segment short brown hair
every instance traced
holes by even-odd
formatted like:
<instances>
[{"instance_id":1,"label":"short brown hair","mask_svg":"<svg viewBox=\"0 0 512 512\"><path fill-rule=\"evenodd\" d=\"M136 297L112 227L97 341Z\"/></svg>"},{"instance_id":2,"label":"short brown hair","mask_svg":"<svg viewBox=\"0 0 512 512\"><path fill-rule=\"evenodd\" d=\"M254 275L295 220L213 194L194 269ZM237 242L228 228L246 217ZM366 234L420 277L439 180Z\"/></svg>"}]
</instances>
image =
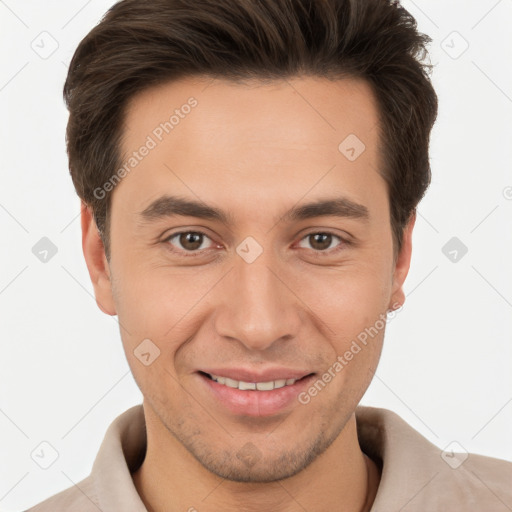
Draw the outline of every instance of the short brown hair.
<instances>
[{"instance_id":1,"label":"short brown hair","mask_svg":"<svg viewBox=\"0 0 512 512\"><path fill-rule=\"evenodd\" d=\"M115 4L80 43L72 59L64 88L64 97L70 113L66 137L70 171L78 196L91 207L109 259L109 214L111 193L99 199L95 191L110 179L121 165L120 145L127 102L136 94L150 87L188 76L201 75L233 80L254 79L270 80L305 75L336 79L344 77L362 78L371 84L379 109L382 174L388 187L395 256L401 248L404 228L430 184L429 143L430 133L437 115L437 97L429 78L432 65L424 62L431 38L417 31L416 21L399 3L381 0L124 0Z\"/></svg>"}]
</instances>

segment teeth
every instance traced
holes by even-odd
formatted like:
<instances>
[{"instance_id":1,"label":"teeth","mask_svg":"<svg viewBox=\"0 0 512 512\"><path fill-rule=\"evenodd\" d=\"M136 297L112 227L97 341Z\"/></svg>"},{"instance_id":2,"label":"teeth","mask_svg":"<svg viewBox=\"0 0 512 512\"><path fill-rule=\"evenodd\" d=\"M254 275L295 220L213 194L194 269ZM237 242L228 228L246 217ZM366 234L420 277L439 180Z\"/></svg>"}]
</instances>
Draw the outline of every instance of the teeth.
<instances>
[{"instance_id":1,"label":"teeth","mask_svg":"<svg viewBox=\"0 0 512 512\"><path fill-rule=\"evenodd\" d=\"M270 382L262 382L256 383L256 389L259 390L268 391L274 389L274 382L272 381L268 381Z\"/></svg>"},{"instance_id":2,"label":"teeth","mask_svg":"<svg viewBox=\"0 0 512 512\"><path fill-rule=\"evenodd\" d=\"M274 381L274 389L284 387L286 384L286 379L280 379L282 380L278 380Z\"/></svg>"},{"instance_id":3,"label":"teeth","mask_svg":"<svg viewBox=\"0 0 512 512\"><path fill-rule=\"evenodd\" d=\"M232 388L238 388L239 382L229 378L225 378L225 385ZM212 377L213 378L214 378L213 374Z\"/></svg>"},{"instance_id":4,"label":"teeth","mask_svg":"<svg viewBox=\"0 0 512 512\"><path fill-rule=\"evenodd\" d=\"M232 388L237 388L241 390L254 390L269 391L269 390L281 388L285 386L293 385L297 379L279 379L274 381L262 382L255 383L251 382L238 381L230 378L215 375L211 375L212 379L220 384L225 385Z\"/></svg>"},{"instance_id":5,"label":"teeth","mask_svg":"<svg viewBox=\"0 0 512 512\"><path fill-rule=\"evenodd\" d=\"M256 388L256 383L248 383L241 381L238 384L238 389L243 390L255 390Z\"/></svg>"}]
</instances>

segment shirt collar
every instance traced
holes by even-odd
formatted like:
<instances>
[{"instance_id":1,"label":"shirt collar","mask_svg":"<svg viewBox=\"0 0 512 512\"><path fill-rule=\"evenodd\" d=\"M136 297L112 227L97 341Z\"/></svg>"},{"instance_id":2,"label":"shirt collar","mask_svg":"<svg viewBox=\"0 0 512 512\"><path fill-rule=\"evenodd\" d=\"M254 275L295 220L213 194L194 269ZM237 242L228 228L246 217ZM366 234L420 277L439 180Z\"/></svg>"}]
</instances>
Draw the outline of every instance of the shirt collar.
<instances>
[{"instance_id":1,"label":"shirt collar","mask_svg":"<svg viewBox=\"0 0 512 512\"><path fill-rule=\"evenodd\" d=\"M138 469L145 456L147 439L143 405L139 404L127 410L115 419L108 428L92 468L91 475L102 512L117 512L121 510L129 510L133 512L148 512L138 493L132 479L131 473Z\"/></svg>"}]
</instances>

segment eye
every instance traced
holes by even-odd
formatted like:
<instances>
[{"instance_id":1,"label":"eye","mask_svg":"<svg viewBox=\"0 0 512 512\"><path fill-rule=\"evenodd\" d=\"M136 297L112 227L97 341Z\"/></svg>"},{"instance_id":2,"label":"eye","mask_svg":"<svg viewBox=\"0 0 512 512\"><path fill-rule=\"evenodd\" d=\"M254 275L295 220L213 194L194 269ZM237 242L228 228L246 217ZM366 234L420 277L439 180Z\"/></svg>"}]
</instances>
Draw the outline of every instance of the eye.
<instances>
[{"instance_id":1,"label":"eye","mask_svg":"<svg viewBox=\"0 0 512 512\"><path fill-rule=\"evenodd\" d=\"M203 232L190 230L174 233L167 237L163 242L167 243L171 251L184 256L197 256L216 246L212 239ZM298 245L302 248L311 249L318 255L324 255L320 253L327 255L332 255L351 243L338 235L328 232L321 231L308 234L301 239Z\"/></svg>"},{"instance_id":2,"label":"eye","mask_svg":"<svg viewBox=\"0 0 512 512\"><path fill-rule=\"evenodd\" d=\"M330 253L335 252L341 248L339 247L344 245L344 243L348 243L339 236L329 232L316 232L314 233L310 233L304 237L302 239L299 244L300 247L305 248L311 248L317 252L328 252ZM335 239L339 240L338 245L334 246L334 250L332 250L332 244L335 240ZM310 247L305 246L304 242L308 243L308 239Z\"/></svg>"},{"instance_id":3,"label":"eye","mask_svg":"<svg viewBox=\"0 0 512 512\"><path fill-rule=\"evenodd\" d=\"M186 231L172 234L164 240L171 245L173 251L177 247L177 252L187 252L192 253L211 248L213 245L213 241L205 234L199 231ZM207 240L211 243L208 246Z\"/></svg>"}]
</instances>

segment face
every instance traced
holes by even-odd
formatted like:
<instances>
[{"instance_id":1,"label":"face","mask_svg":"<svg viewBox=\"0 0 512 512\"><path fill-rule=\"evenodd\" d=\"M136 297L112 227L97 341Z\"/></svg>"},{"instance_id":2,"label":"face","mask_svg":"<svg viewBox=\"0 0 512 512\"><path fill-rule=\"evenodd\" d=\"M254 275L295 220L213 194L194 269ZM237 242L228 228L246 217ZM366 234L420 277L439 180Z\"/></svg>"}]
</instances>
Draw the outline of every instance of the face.
<instances>
[{"instance_id":1,"label":"face","mask_svg":"<svg viewBox=\"0 0 512 512\"><path fill-rule=\"evenodd\" d=\"M168 441L181 444L209 471L229 480L262 482L285 478L303 470L338 437L353 414L375 371L382 347L386 312L404 302L402 287L409 265L411 223L405 232L403 248L395 263L386 184L379 172L377 106L367 83L345 79L334 82L311 77L279 82L236 84L220 80L210 81L189 78L148 90L133 99L127 112L122 148L128 170L113 191L110 228L111 262L99 256L102 245L84 217L84 247L99 306L108 314L117 314L127 361L143 394L146 418Z\"/></svg>"}]
</instances>

